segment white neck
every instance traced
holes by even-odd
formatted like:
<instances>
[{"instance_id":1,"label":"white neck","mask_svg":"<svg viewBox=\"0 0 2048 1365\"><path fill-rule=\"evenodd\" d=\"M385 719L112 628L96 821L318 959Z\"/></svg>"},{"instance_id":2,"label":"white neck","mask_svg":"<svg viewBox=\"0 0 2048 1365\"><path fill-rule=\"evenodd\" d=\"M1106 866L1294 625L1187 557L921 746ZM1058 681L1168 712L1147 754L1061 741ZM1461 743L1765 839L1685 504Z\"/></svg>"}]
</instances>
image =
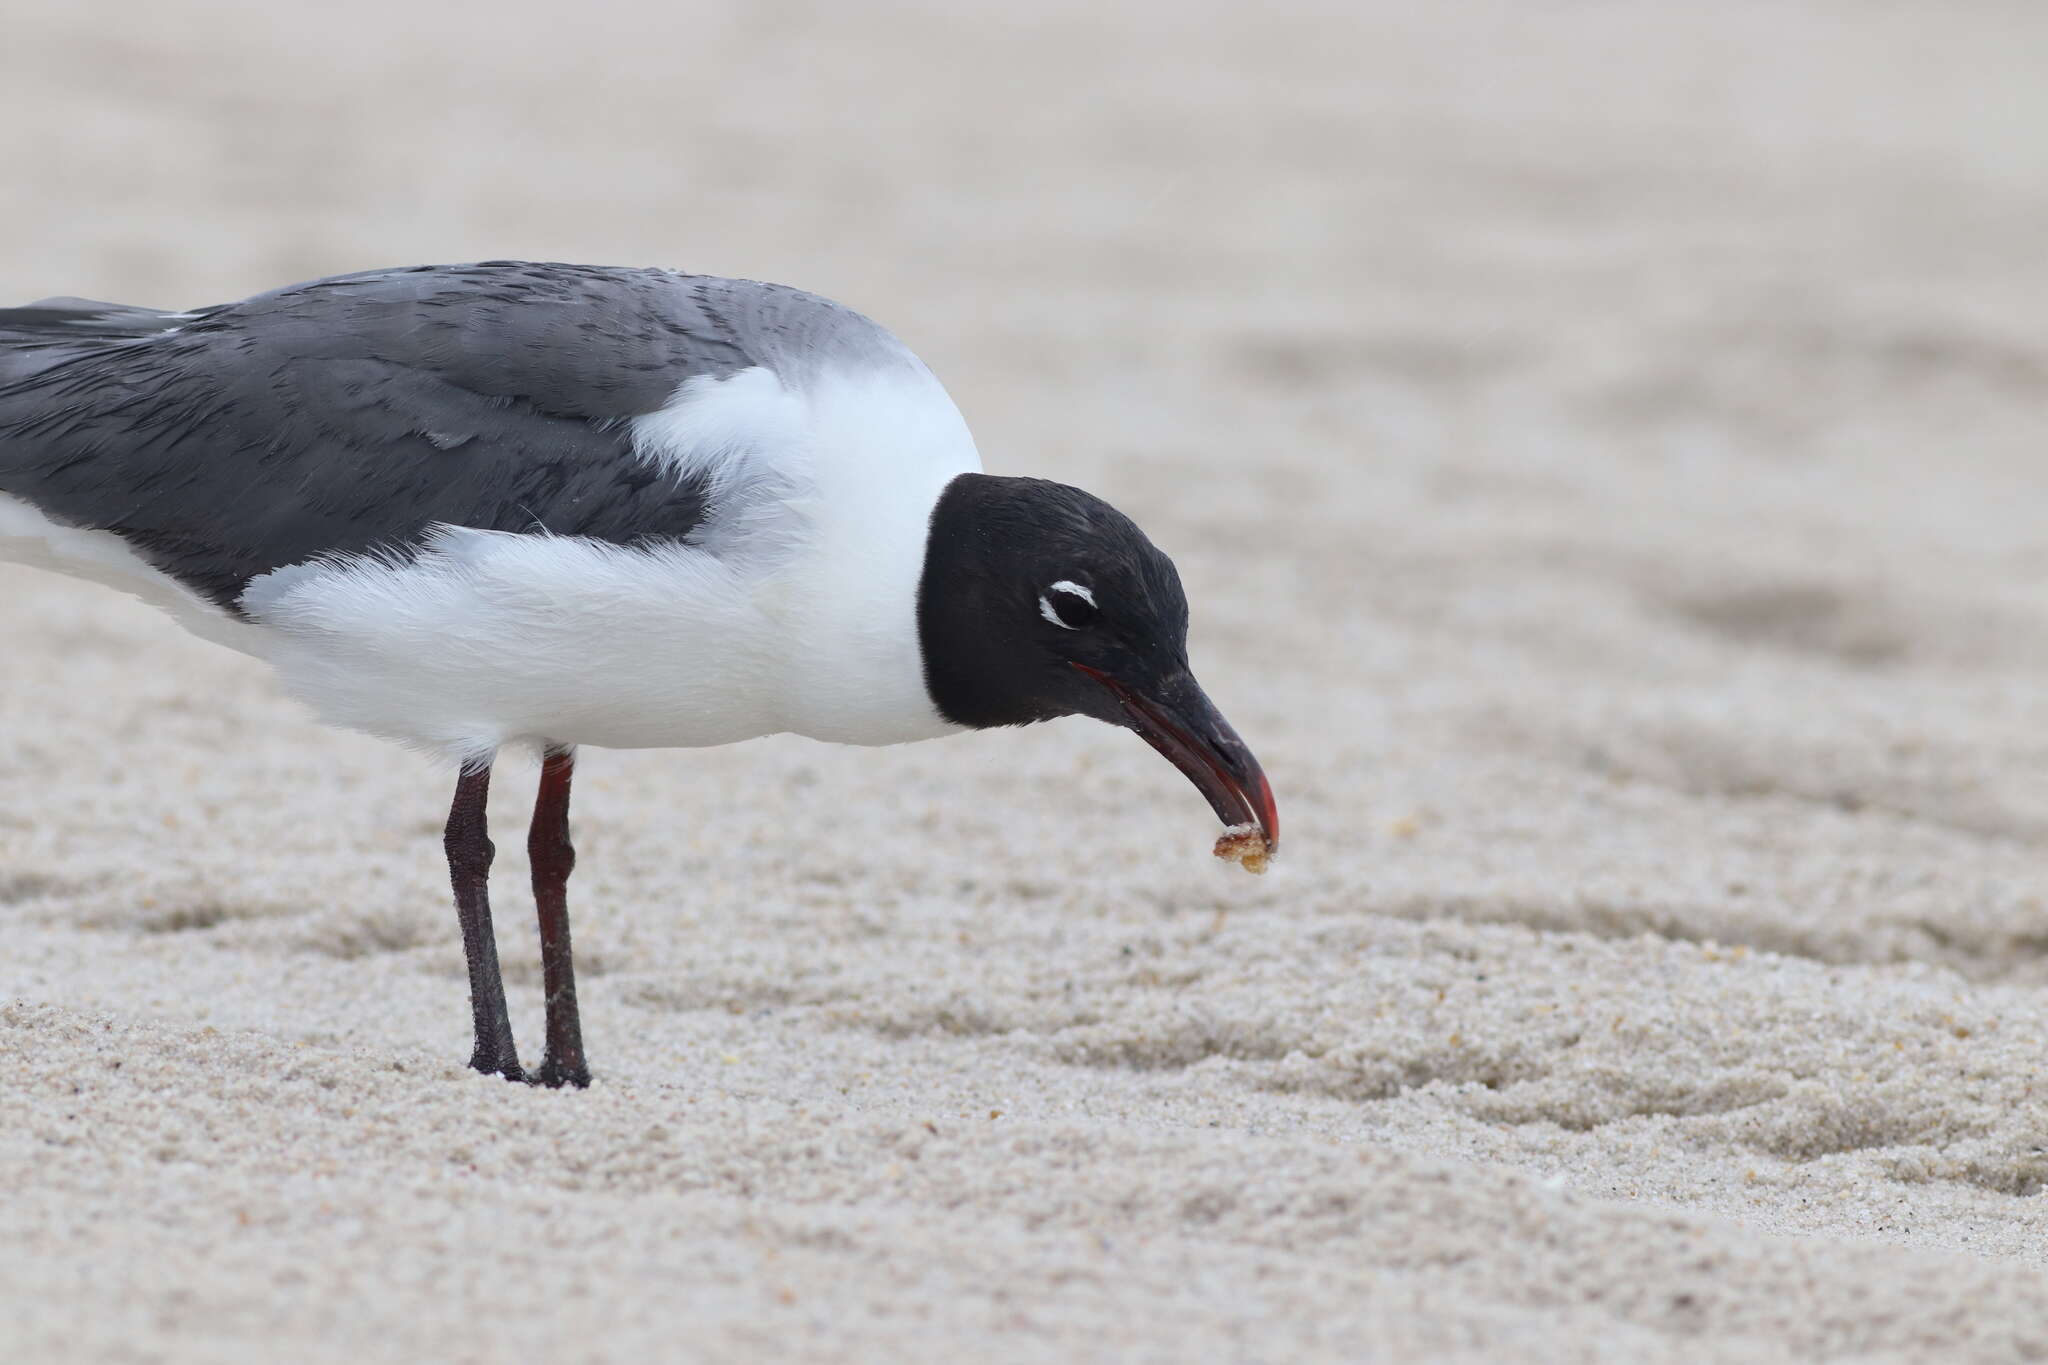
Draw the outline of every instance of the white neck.
<instances>
[{"instance_id":1,"label":"white neck","mask_svg":"<svg viewBox=\"0 0 2048 1365\"><path fill-rule=\"evenodd\" d=\"M876 745L934 737L959 729L940 716L926 691L916 609L931 511L947 483L980 467L965 421L934 376L906 352L900 363L825 371L794 392L766 370L748 370L722 381L693 379L666 409L635 424L641 451L680 471L701 466L707 452L721 457L712 515L701 535L691 538L741 571L772 642L779 728L825 740Z\"/></svg>"}]
</instances>

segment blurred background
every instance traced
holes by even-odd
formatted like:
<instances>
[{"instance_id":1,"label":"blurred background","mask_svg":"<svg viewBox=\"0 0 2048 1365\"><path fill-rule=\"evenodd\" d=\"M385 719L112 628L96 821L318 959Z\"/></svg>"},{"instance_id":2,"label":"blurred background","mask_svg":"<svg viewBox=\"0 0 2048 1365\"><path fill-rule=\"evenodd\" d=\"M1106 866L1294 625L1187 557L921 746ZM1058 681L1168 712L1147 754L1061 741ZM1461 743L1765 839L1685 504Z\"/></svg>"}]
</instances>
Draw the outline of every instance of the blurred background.
<instances>
[{"instance_id":1,"label":"blurred background","mask_svg":"<svg viewBox=\"0 0 2048 1365\"><path fill-rule=\"evenodd\" d=\"M1605 0L1287 5L999 4L357 4L325 12L198 0L177 5L9 2L0 51L1 297L70 292L172 306L222 301L288 281L371 266L500 256L647 264L792 281L852 302L900 329L954 385L996 464L1179 457L1192 432L1258 463L1442 463L1496 445L1531 474L1605 452L1484 439L1506 398L1625 424L1634 456L1676 462L1723 437L1764 458L1850 443L1933 386L1974 383L1965 412L2036 379L2048 84L2038 79L2048 16L2027 3L1615 3Z\"/></svg>"},{"instance_id":2,"label":"blurred background","mask_svg":"<svg viewBox=\"0 0 2048 1365\"><path fill-rule=\"evenodd\" d=\"M1208 857L1215 822L1194 790L1132 736L1082 721L868 752L781 737L715 751L584 755L577 772L576 960L597 1088L571 1102L459 1084L470 1027L440 845L449 777L391 746L318 728L260 667L107 590L0 564L0 1001L17 1182L0 1208L0 1315L55 1357L165 1358L248 1340L250 1359L662 1356L679 1321L730 1359L853 1358L840 1336L867 1329L876 1359L975 1358L997 1330L1049 1359L1152 1355L1401 1356L1400 1314L1441 1323L1407 1359L1684 1355L1964 1359L1920 1343L1976 1330L1985 1360L2038 1348L2037 1271L1866 1255L1880 1239L2040 1262L2048 947L2048 7L2037 0L1063 0L994 4L0 0L0 303L64 293L181 308L374 266L514 257L673 267L804 285L881 319L929 361L967 413L989 469L1073 481L1118 503L1176 558L1192 597L1194 666L1274 781L1287 840L1259 881ZM520 830L533 776L508 761L495 782L497 926L518 1033L533 1058L542 999Z\"/></svg>"},{"instance_id":3,"label":"blurred background","mask_svg":"<svg viewBox=\"0 0 2048 1365\"><path fill-rule=\"evenodd\" d=\"M515 256L663 266L792 282L846 301L895 328L948 382L993 469L1076 481L1123 505L1178 558L1194 594L1196 664L1273 775L1303 854L1292 893L1324 905L1658 927L1679 917L1822 955L1933 953L1990 972L2032 912L2018 887L1939 907L1882 889L1850 942L1795 851L1838 839L1833 814L1881 807L1969 836L1944 854L1975 875L2048 829L2041 689L2048 293L2048 9L2024 2L1353 0L1340 4L428 4L365 0L337 7L6 2L0 33L0 298L66 293L166 306L207 305L310 276L396 264ZM1092 859L1143 846L1131 883L1193 898L1200 806L1127 737L1065 727L1056 742L990 737L857 763L946 791L963 765L1045 783L1045 802L968 787L950 821L1081 800ZM97 626L184 669L239 670L109 594L3 569L15 640L83 656ZM25 643L9 685L48 711L99 686L76 658L28 666ZM691 759L745 774L759 760L854 781L855 758L769 745L773 759ZM327 763L365 748L278 718ZM217 675L253 698L268 684L242 670ZM1076 764L1108 774L1077 795Z\"/></svg>"}]
</instances>

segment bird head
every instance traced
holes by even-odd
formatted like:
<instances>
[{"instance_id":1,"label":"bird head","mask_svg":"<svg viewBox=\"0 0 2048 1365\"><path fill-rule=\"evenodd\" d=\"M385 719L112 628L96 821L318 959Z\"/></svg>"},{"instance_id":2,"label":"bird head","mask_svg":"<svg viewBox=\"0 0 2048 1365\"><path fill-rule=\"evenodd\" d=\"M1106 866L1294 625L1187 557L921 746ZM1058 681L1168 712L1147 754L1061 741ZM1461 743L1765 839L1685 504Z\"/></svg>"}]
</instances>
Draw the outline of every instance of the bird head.
<instances>
[{"instance_id":1,"label":"bird head","mask_svg":"<svg viewBox=\"0 0 2048 1365\"><path fill-rule=\"evenodd\" d=\"M934 508L919 594L918 619L927 690L940 713L955 724L977 728L1024 724L1077 713L1135 731L1188 777L1226 825L1256 824L1270 848L1278 848L1277 812L1271 788L1254 756L1198 685L1187 660L1188 607L1177 570L1132 521L1100 499L1070 486L1038 479L962 474L949 483Z\"/></svg>"}]
</instances>

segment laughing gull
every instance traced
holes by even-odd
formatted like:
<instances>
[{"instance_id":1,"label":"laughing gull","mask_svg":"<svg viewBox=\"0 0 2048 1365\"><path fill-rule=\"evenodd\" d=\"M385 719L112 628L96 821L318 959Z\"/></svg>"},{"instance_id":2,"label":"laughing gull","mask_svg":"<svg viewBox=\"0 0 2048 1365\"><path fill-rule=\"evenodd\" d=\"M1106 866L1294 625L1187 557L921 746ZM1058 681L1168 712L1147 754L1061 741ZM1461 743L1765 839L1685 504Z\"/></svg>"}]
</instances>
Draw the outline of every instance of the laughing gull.
<instances>
[{"instance_id":1,"label":"laughing gull","mask_svg":"<svg viewBox=\"0 0 2048 1365\"><path fill-rule=\"evenodd\" d=\"M1197 685L1186 659L1187 604L1174 566L1130 520L1094 496L1052 481L984 475L964 420L931 372L893 335L854 311L791 287L657 270L491 261L342 275L179 314L64 297L0 312L0 556L110 584L167 608L195 633L263 659L323 719L443 756L459 770L444 841L468 966L477 1070L554 1086L588 1084L572 970L565 886L574 861L567 818L575 747L713 746L779 732L871 746L1081 714L1135 730L1188 775L1225 824L1277 845L1276 802L1257 761ZM537 749L543 760L529 839L546 997L546 1058L530 1076L520 1065L507 1014L488 903L487 789L495 756L507 747Z\"/></svg>"}]
</instances>

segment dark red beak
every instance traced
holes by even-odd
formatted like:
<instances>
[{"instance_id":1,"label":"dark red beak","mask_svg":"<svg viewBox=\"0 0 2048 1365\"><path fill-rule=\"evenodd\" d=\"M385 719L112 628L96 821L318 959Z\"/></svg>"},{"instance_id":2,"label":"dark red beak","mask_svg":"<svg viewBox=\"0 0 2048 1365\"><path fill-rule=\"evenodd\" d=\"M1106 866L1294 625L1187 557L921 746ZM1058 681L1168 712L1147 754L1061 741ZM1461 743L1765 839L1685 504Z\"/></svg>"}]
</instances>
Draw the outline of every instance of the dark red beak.
<instances>
[{"instance_id":1,"label":"dark red beak","mask_svg":"<svg viewBox=\"0 0 2048 1365\"><path fill-rule=\"evenodd\" d=\"M1170 678L1150 697L1101 670L1076 662L1072 666L1108 690L1117 700L1134 730L1185 774L1207 800L1226 826L1255 825L1263 836L1269 853L1278 851L1277 809L1271 787L1255 757L1189 674L1182 672Z\"/></svg>"}]
</instances>

